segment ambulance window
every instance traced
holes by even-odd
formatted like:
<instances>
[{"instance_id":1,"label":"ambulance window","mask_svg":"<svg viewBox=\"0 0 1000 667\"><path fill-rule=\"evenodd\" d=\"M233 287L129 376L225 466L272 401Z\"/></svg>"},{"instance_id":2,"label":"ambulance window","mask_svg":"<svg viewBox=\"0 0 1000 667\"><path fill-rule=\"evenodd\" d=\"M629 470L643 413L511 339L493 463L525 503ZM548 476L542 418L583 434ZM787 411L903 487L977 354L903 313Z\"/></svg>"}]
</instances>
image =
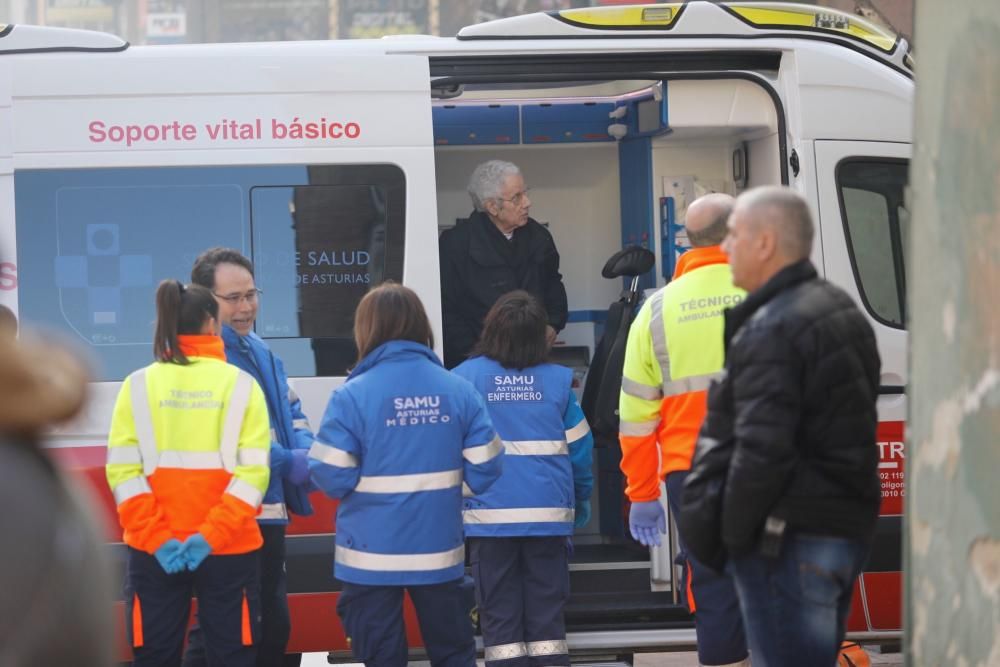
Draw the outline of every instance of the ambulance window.
<instances>
[{"instance_id":1,"label":"ambulance window","mask_svg":"<svg viewBox=\"0 0 1000 667\"><path fill-rule=\"evenodd\" d=\"M251 194L253 257L258 288L263 290L256 328L283 360L288 373L293 376L342 375L357 360L353 339L353 316L358 303L370 287L387 279L402 280L402 244L405 186L402 171L391 165L364 166L310 168L309 185L253 187Z\"/></svg>"},{"instance_id":2,"label":"ambulance window","mask_svg":"<svg viewBox=\"0 0 1000 667\"><path fill-rule=\"evenodd\" d=\"M908 166L906 161L851 158L840 163L836 169L841 208L852 265L863 302L871 315L881 323L897 328L904 328L906 319L904 250L909 231L909 217L904 207L904 195Z\"/></svg>"},{"instance_id":3,"label":"ambulance window","mask_svg":"<svg viewBox=\"0 0 1000 667\"><path fill-rule=\"evenodd\" d=\"M19 316L26 325L64 332L90 350L98 381L117 381L151 361L155 287L166 278L188 281L197 254L211 246L230 246L254 260L258 285L264 289L257 324L258 334L270 338L290 375L343 374L354 353L349 339L353 310L368 284L385 278L402 279L405 186L403 172L395 166L277 166L16 170L15 191ZM329 285L300 284L322 272Z\"/></svg>"}]
</instances>

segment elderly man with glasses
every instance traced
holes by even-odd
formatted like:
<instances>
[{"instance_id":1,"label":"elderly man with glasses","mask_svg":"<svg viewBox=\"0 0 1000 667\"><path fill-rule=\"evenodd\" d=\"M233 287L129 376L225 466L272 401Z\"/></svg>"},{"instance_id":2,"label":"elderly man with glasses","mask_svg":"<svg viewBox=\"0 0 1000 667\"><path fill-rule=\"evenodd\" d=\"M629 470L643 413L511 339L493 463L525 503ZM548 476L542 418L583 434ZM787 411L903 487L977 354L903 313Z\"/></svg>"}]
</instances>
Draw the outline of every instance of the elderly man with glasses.
<instances>
[{"instance_id":1,"label":"elderly man with glasses","mask_svg":"<svg viewBox=\"0 0 1000 667\"><path fill-rule=\"evenodd\" d=\"M525 290L537 298L546 308L549 344L566 324L568 313L566 292L559 269L560 258L550 231L529 216L531 201L523 176L516 165L499 159L480 164L473 172L467 187L475 209L469 218L440 235L440 252L445 366L452 368L466 359L480 336L485 315L501 295L514 290Z\"/></svg>"},{"instance_id":2,"label":"elderly man with glasses","mask_svg":"<svg viewBox=\"0 0 1000 667\"><path fill-rule=\"evenodd\" d=\"M262 388L267 399L272 439L270 452L271 480L257 518L264 541L260 554L260 571L262 619L257 658L257 667L299 665L299 656L285 655L290 629L285 570L285 534L290 512L300 515L313 514L307 491L308 468L307 454L314 437L301 408L300 400L289 387L283 365L263 340L253 332L261 291L256 287L252 262L238 251L230 248L212 248L204 252L196 259L192 272L192 282L212 290L218 304L227 361L249 373ZM192 630L184 663L185 667L195 667L208 663L199 630Z\"/></svg>"}]
</instances>

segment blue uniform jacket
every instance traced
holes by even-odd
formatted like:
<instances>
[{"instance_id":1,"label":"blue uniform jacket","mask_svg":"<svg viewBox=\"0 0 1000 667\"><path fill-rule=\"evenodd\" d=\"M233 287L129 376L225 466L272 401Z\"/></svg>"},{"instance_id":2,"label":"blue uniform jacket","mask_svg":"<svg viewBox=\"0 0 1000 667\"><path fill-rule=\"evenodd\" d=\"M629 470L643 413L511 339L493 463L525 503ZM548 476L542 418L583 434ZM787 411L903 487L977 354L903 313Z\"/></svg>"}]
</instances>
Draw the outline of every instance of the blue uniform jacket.
<instances>
[{"instance_id":1,"label":"blue uniform jacket","mask_svg":"<svg viewBox=\"0 0 1000 667\"><path fill-rule=\"evenodd\" d=\"M480 396L468 382L445 370L432 350L418 343L397 340L381 345L362 359L344 384L333 392L310 455L311 480L331 497L342 499L337 510L335 576L342 581L370 585L401 585L441 583L462 577L464 566L462 495L483 492L500 476L504 453Z\"/></svg>"},{"instance_id":2,"label":"blue uniform jacket","mask_svg":"<svg viewBox=\"0 0 1000 667\"><path fill-rule=\"evenodd\" d=\"M296 486L285 480L291 465L291 449L309 449L313 442L313 435L308 422L301 409L301 402L289 387L283 365L261 338L252 332L242 337L230 326L223 326L222 334L227 361L247 372L258 382L266 397L271 426L270 481L258 519L259 523L288 524L287 509L296 514L306 516L313 513L306 485Z\"/></svg>"},{"instance_id":3,"label":"blue uniform jacket","mask_svg":"<svg viewBox=\"0 0 1000 667\"><path fill-rule=\"evenodd\" d=\"M507 369L492 359L480 356L466 361L454 369L455 373L469 380L484 398L495 427L504 444L505 454L504 470L500 480L486 491L466 500L463 513L466 535L478 537L539 536L572 535L575 505L590 498L593 485L592 461L593 439L587 422L571 389L572 373L570 369L553 364L544 364L520 370Z\"/></svg>"}]
</instances>

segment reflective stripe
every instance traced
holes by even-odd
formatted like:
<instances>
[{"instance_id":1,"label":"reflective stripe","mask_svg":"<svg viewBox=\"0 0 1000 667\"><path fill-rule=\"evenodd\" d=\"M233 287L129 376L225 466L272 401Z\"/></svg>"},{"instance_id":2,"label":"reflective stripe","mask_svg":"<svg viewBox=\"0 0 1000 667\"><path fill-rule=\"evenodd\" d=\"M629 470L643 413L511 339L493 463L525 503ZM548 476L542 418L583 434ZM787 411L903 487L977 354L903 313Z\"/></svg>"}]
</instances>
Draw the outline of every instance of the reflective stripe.
<instances>
[{"instance_id":1,"label":"reflective stripe","mask_svg":"<svg viewBox=\"0 0 1000 667\"><path fill-rule=\"evenodd\" d=\"M269 466L270 460L270 449L239 448L237 455L237 465L246 466L256 465L261 466Z\"/></svg>"},{"instance_id":2,"label":"reflective stripe","mask_svg":"<svg viewBox=\"0 0 1000 667\"><path fill-rule=\"evenodd\" d=\"M264 520L277 519L288 520L288 514L287 509L284 503L268 503L262 505L259 513L256 517L257 520Z\"/></svg>"},{"instance_id":3,"label":"reflective stripe","mask_svg":"<svg viewBox=\"0 0 1000 667\"><path fill-rule=\"evenodd\" d=\"M243 371L238 371L233 389L230 395L223 422L222 434L220 439L219 452L221 454L223 467L230 472L234 471L237 464L237 452L239 445L239 439L254 380L250 375Z\"/></svg>"},{"instance_id":4,"label":"reflective stripe","mask_svg":"<svg viewBox=\"0 0 1000 667\"><path fill-rule=\"evenodd\" d=\"M621 389L623 393L639 399L653 401L662 399L663 393L660 386L649 386L623 376Z\"/></svg>"},{"instance_id":5,"label":"reflective stripe","mask_svg":"<svg viewBox=\"0 0 1000 667\"><path fill-rule=\"evenodd\" d=\"M108 447L106 465L131 464L137 464L141 465L143 463L142 456L137 446L125 445L126 446Z\"/></svg>"},{"instance_id":6,"label":"reflective stripe","mask_svg":"<svg viewBox=\"0 0 1000 667\"><path fill-rule=\"evenodd\" d=\"M293 429L303 429L310 430L310 425L308 419L304 418L299 419L293 419Z\"/></svg>"},{"instance_id":7,"label":"reflective stripe","mask_svg":"<svg viewBox=\"0 0 1000 667\"><path fill-rule=\"evenodd\" d=\"M113 494L117 505L120 505L133 497L152 492L146 477L137 476L126 480L117 485L113 490Z\"/></svg>"},{"instance_id":8,"label":"reflective stripe","mask_svg":"<svg viewBox=\"0 0 1000 667\"><path fill-rule=\"evenodd\" d=\"M541 641L527 642L527 651L529 656L546 656L568 654L568 648L566 640L545 640Z\"/></svg>"},{"instance_id":9,"label":"reflective stripe","mask_svg":"<svg viewBox=\"0 0 1000 667\"><path fill-rule=\"evenodd\" d=\"M256 508L261 504L263 497L263 493L254 486L243 480L234 478L232 479L225 492L243 501L252 507Z\"/></svg>"},{"instance_id":10,"label":"reflective stripe","mask_svg":"<svg viewBox=\"0 0 1000 667\"><path fill-rule=\"evenodd\" d=\"M270 435L270 439L272 443L277 442L278 442L277 431L273 428L271 428L269 433Z\"/></svg>"},{"instance_id":11,"label":"reflective stripe","mask_svg":"<svg viewBox=\"0 0 1000 667\"><path fill-rule=\"evenodd\" d=\"M495 524L549 522L572 522L574 518L574 510L563 508L514 508L512 509L472 509L463 511L463 522L470 524Z\"/></svg>"},{"instance_id":12,"label":"reflective stripe","mask_svg":"<svg viewBox=\"0 0 1000 667\"><path fill-rule=\"evenodd\" d=\"M220 452L193 452L168 450L161 452L158 467L176 469L191 469L206 470L223 468L223 462Z\"/></svg>"},{"instance_id":13,"label":"reflective stripe","mask_svg":"<svg viewBox=\"0 0 1000 667\"><path fill-rule=\"evenodd\" d=\"M354 550L338 545L335 548L335 561L346 566L366 570L404 572L437 570L464 564L464 544L451 550L433 553L413 554L378 554Z\"/></svg>"},{"instance_id":14,"label":"reflective stripe","mask_svg":"<svg viewBox=\"0 0 1000 667\"><path fill-rule=\"evenodd\" d=\"M565 431L565 439L569 444L586 436L591 430L585 417L583 417L578 424Z\"/></svg>"},{"instance_id":15,"label":"reflective stripe","mask_svg":"<svg viewBox=\"0 0 1000 667\"><path fill-rule=\"evenodd\" d=\"M158 461L158 453L152 419L149 407L148 394L146 383L146 369L142 369L132 375L130 383L130 394L132 405L133 421L135 427L145 475L149 476L155 471Z\"/></svg>"},{"instance_id":16,"label":"reflective stripe","mask_svg":"<svg viewBox=\"0 0 1000 667\"><path fill-rule=\"evenodd\" d=\"M493 458L503 451L504 443L500 440L499 436L495 436L493 440L485 445L468 447L463 450L463 456L466 460L475 465L485 463Z\"/></svg>"},{"instance_id":17,"label":"reflective stripe","mask_svg":"<svg viewBox=\"0 0 1000 667\"><path fill-rule=\"evenodd\" d=\"M321 462L325 464L344 468L357 467L358 463L356 457L345 451L318 441L314 441L312 446L309 451L309 457Z\"/></svg>"},{"instance_id":18,"label":"reflective stripe","mask_svg":"<svg viewBox=\"0 0 1000 667\"><path fill-rule=\"evenodd\" d=\"M462 470L440 471L442 472L384 476L361 476L354 492L375 493L399 493L429 491L458 487L462 482Z\"/></svg>"},{"instance_id":19,"label":"reflective stripe","mask_svg":"<svg viewBox=\"0 0 1000 667\"><path fill-rule=\"evenodd\" d=\"M651 317L649 326L655 355L661 371L661 380L664 384L670 380L670 362L663 319L663 290L661 289L654 294L651 301Z\"/></svg>"},{"instance_id":20,"label":"reflective stripe","mask_svg":"<svg viewBox=\"0 0 1000 667\"><path fill-rule=\"evenodd\" d=\"M527 440L523 441L503 441L506 455L534 456L547 455L564 455L568 454L567 444L565 440Z\"/></svg>"},{"instance_id":21,"label":"reflective stripe","mask_svg":"<svg viewBox=\"0 0 1000 667\"><path fill-rule=\"evenodd\" d=\"M466 498L472 497L476 495L466 482L463 481L462 486L462 496Z\"/></svg>"},{"instance_id":22,"label":"reflective stripe","mask_svg":"<svg viewBox=\"0 0 1000 667\"><path fill-rule=\"evenodd\" d=\"M493 646L484 647L484 659L489 662L513 659L527 656L527 646L522 642L513 643Z\"/></svg>"},{"instance_id":23,"label":"reflective stripe","mask_svg":"<svg viewBox=\"0 0 1000 667\"><path fill-rule=\"evenodd\" d=\"M642 422L634 422L620 421L619 430L620 435L625 436L631 436L640 437L649 435L654 433L659 423L658 419Z\"/></svg>"},{"instance_id":24,"label":"reflective stripe","mask_svg":"<svg viewBox=\"0 0 1000 667\"><path fill-rule=\"evenodd\" d=\"M664 396L672 396L699 391L707 390L713 380L721 379L724 375L723 371L687 377L663 383Z\"/></svg>"}]
</instances>

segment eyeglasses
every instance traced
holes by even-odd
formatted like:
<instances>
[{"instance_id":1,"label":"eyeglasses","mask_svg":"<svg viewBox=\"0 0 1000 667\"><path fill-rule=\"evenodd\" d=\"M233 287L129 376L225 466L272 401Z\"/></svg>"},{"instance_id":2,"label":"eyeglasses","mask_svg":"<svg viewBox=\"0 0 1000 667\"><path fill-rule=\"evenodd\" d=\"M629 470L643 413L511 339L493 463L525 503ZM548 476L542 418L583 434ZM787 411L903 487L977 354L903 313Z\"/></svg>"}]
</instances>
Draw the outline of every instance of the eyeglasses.
<instances>
[{"instance_id":1,"label":"eyeglasses","mask_svg":"<svg viewBox=\"0 0 1000 667\"><path fill-rule=\"evenodd\" d=\"M497 200L505 202L509 202L515 206L521 206L524 202L529 196L530 189L526 187L526 189L522 191L515 194L512 198L506 199L501 197L497 197Z\"/></svg>"},{"instance_id":2,"label":"eyeglasses","mask_svg":"<svg viewBox=\"0 0 1000 667\"><path fill-rule=\"evenodd\" d=\"M223 295L213 292L214 296L231 305L235 306L239 305L241 301L245 300L249 304L253 304L257 302L259 297L263 292L261 289L256 289L256 288L244 294L235 294Z\"/></svg>"}]
</instances>

